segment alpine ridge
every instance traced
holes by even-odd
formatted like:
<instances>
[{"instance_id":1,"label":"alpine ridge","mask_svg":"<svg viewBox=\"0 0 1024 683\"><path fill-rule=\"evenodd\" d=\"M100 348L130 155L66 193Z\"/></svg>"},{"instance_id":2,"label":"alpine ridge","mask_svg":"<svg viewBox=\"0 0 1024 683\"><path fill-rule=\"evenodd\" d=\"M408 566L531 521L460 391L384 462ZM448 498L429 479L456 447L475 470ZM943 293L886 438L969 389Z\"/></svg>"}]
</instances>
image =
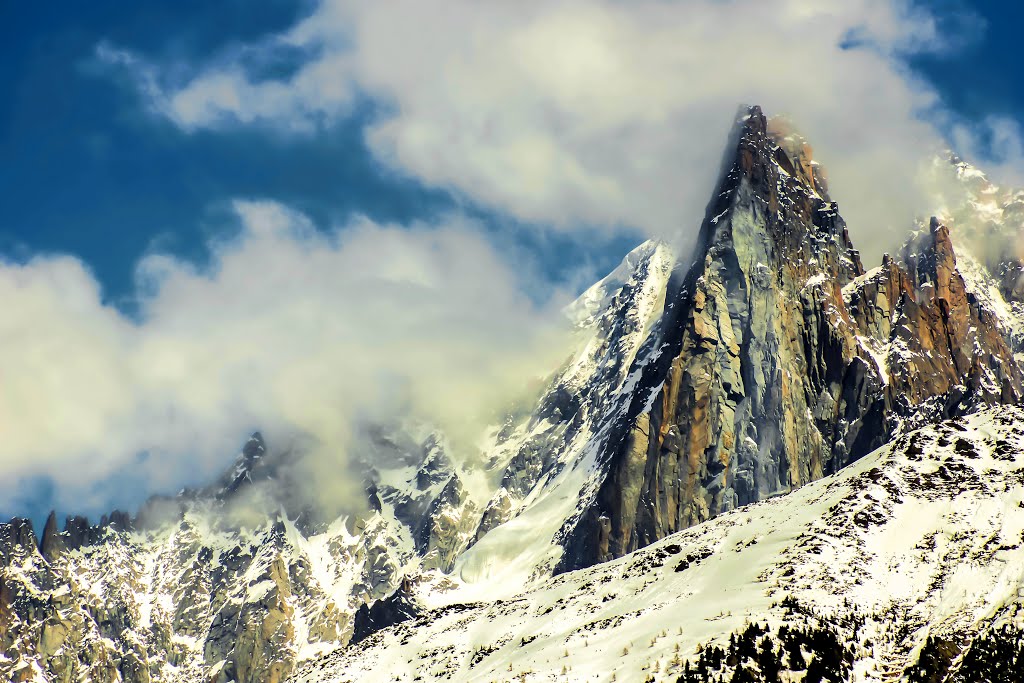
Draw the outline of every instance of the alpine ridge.
<instances>
[{"instance_id":1,"label":"alpine ridge","mask_svg":"<svg viewBox=\"0 0 1024 683\"><path fill-rule=\"evenodd\" d=\"M798 157L790 158L793 141L777 136L759 108L754 107L738 123L736 152L702 225L695 262L668 307L657 359L644 367L630 409L601 446L605 479L591 503L566 534L565 569L581 567L622 555L720 513L792 489L833 472L879 446L920 417L950 417L985 404L1018 402L1023 378L996 320L967 295L947 229L937 223L905 246L901 263L887 257L881 267L866 275L835 203L830 201L805 143L796 144Z\"/></svg>"},{"instance_id":2,"label":"alpine ridge","mask_svg":"<svg viewBox=\"0 0 1024 683\"><path fill-rule=\"evenodd\" d=\"M322 520L304 496L291 466L303 457L301 444L272 444L255 432L223 476L206 487L152 499L135 516L116 511L92 526L84 517L49 517L39 539L27 519L0 524L0 678L15 681L278 683L282 681L455 680L728 680L745 670L757 680L886 680L983 664L986 644L1020 630L1017 571L1000 563L1016 557L1020 526L1023 376L1015 354L1024 351L1019 260L1009 252L1019 196L995 187L957 159L936 162L964 192L877 267L866 271L810 146L790 125L751 106L737 120L693 253L681 255L666 242L645 241L566 309L576 340L533 404L514 407L480 439L480 457L458 458L439 429L395 415L392 424L366 426L366 450L351 457L367 503L364 514ZM959 235L990 235L981 254Z\"/></svg>"}]
</instances>

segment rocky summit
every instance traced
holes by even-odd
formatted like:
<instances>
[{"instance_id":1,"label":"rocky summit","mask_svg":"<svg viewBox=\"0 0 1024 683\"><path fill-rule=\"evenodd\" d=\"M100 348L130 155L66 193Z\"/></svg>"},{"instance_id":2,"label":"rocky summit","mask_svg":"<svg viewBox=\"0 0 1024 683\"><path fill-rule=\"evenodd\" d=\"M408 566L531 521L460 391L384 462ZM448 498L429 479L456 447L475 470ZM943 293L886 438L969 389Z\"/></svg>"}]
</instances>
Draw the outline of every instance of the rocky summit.
<instances>
[{"instance_id":1,"label":"rocky summit","mask_svg":"<svg viewBox=\"0 0 1024 683\"><path fill-rule=\"evenodd\" d=\"M636 368L638 389L617 427L601 445L602 485L566 537L568 551L561 566L574 569L619 556L730 509L787 491L832 473L879 446L922 415L951 417L985 404L1018 402L1023 379L993 314L979 307L966 290L947 229L936 222L905 245L900 263L887 257L881 267L866 274L835 203L830 201L805 143L793 150L792 140L778 137L759 109L753 108L739 125L735 156L707 211L694 264L678 287L670 288L663 324L647 363Z\"/></svg>"},{"instance_id":2,"label":"rocky summit","mask_svg":"<svg viewBox=\"0 0 1024 683\"><path fill-rule=\"evenodd\" d=\"M917 227L900 250L866 271L811 148L789 125L752 107L735 124L694 249L683 254L664 242L645 242L565 310L576 339L532 406L510 406L505 419L480 436L480 457L457 458L445 433L397 415L392 424L369 425L351 475L365 484L363 513L324 519L305 498L292 464L302 459L302 445L268 444L258 432L244 445L233 467L205 488L153 499L134 515L116 511L96 523L51 515L39 537L26 519L0 525L0 679L16 681L235 682L414 680L945 681L1000 680L1007 661L1023 667L1020 545L1024 494L1021 411L1024 292L1019 277L1020 192L1000 189L954 156L935 161L954 194L939 216Z\"/></svg>"}]
</instances>

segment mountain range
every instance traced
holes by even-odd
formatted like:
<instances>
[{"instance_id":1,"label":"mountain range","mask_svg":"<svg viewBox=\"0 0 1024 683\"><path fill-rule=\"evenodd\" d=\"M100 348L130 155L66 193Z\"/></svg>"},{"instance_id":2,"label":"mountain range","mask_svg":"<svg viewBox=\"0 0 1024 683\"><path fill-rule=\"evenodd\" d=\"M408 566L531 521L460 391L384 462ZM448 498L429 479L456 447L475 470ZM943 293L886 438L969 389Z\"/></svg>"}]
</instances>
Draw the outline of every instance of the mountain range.
<instances>
[{"instance_id":1,"label":"mountain range","mask_svg":"<svg viewBox=\"0 0 1024 683\"><path fill-rule=\"evenodd\" d=\"M1019 240L1024 223L1024 192L1002 188L953 154L936 158L934 173L951 191L944 207L876 267L866 270L810 146L791 126L752 107L741 112L693 250L645 241L566 309L576 341L532 405L510 406L505 419L481 436L480 459L457 458L447 436L432 426L404 419L367 427L367 450L355 458L365 500L360 514L324 520L305 503L291 467L302 448L270 444L254 433L228 472L205 488L153 499L134 515L115 511L94 524L81 517L49 518L39 537L25 518L0 524L0 674L13 681L181 682L476 681L1016 681L1024 667L1024 283Z\"/></svg>"}]
</instances>

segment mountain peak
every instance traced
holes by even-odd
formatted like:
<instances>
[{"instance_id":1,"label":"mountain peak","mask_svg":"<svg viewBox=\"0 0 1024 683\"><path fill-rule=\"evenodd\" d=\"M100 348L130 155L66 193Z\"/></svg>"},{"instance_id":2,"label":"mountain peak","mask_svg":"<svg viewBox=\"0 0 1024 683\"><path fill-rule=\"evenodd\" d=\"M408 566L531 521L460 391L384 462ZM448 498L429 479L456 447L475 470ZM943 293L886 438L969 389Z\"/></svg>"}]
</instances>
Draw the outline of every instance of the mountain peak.
<instances>
[{"instance_id":1,"label":"mountain peak","mask_svg":"<svg viewBox=\"0 0 1024 683\"><path fill-rule=\"evenodd\" d=\"M698 257L707 249L723 245L730 249L738 247L749 255L753 252L740 242L757 241L765 237L771 241L771 253L765 253L759 262L766 264L775 259L790 265L807 264L828 260L818 268L834 274L841 285L864 273L859 253L854 249L837 204L829 199L823 173L813 158L811 147L784 118L767 119L759 106L750 106L737 122L721 181L709 205L699 240ZM805 268L795 277L806 278L816 274Z\"/></svg>"},{"instance_id":2,"label":"mountain peak","mask_svg":"<svg viewBox=\"0 0 1024 683\"><path fill-rule=\"evenodd\" d=\"M791 490L836 471L886 442L927 406L939 416L959 414L980 404L1010 402L1020 395L1021 375L993 320L974 307L959 276L948 230L937 223L901 265L890 260L883 283L866 275L835 203L828 200L809 144L785 125L771 124L758 107L750 107L737 123L734 155L709 206L695 260L665 320L657 359L642 366L627 423L605 442L603 461L608 473L586 512L574 522L561 568L571 569L619 556L736 507Z\"/></svg>"},{"instance_id":3,"label":"mountain peak","mask_svg":"<svg viewBox=\"0 0 1024 683\"><path fill-rule=\"evenodd\" d=\"M51 510L46 520L40 542L40 552L45 559L51 562L57 559L64 550L64 545L60 537L56 519L56 512Z\"/></svg>"},{"instance_id":4,"label":"mountain peak","mask_svg":"<svg viewBox=\"0 0 1024 683\"><path fill-rule=\"evenodd\" d=\"M736 122L732 138L736 140L742 167L749 173L753 156L743 156L742 149L759 148L761 157L770 158L781 167L785 173L799 181L810 193L825 201L829 201L826 176L822 167L814 158L813 149L807 140L798 131L791 119L783 115L766 116L759 105L741 107L741 113Z\"/></svg>"},{"instance_id":5,"label":"mountain peak","mask_svg":"<svg viewBox=\"0 0 1024 683\"><path fill-rule=\"evenodd\" d=\"M767 130L767 119L760 105L740 105L739 112L736 123L739 127L764 134Z\"/></svg>"}]
</instances>

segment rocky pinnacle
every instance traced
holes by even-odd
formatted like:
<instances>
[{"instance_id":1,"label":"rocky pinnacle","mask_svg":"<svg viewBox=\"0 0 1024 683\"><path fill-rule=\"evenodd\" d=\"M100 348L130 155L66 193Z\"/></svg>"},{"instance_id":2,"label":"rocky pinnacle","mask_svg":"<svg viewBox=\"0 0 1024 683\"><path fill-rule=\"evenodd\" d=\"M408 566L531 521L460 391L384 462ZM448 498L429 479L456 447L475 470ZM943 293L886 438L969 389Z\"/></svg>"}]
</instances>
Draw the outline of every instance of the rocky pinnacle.
<instances>
[{"instance_id":1,"label":"rocky pinnacle","mask_svg":"<svg viewBox=\"0 0 1024 683\"><path fill-rule=\"evenodd\" d=\"M603 480L595 496L563 531L564 555L560 569L578 568L617 557L738 506L786 492L832 472L886 442L921 406L942 415L958 414L979 403L1014 402L1021 394L1022 379L1008 346L991 319L967 297L946 229L938 225L907 245L901 264L890 259L866 276L835 202L831 201L808 146L774 127L755 106L738 121L720 185L708 206L693 264L667 309L660 357L645 367L629 412L603 445Z\"/></svg>"}]
</instances>

